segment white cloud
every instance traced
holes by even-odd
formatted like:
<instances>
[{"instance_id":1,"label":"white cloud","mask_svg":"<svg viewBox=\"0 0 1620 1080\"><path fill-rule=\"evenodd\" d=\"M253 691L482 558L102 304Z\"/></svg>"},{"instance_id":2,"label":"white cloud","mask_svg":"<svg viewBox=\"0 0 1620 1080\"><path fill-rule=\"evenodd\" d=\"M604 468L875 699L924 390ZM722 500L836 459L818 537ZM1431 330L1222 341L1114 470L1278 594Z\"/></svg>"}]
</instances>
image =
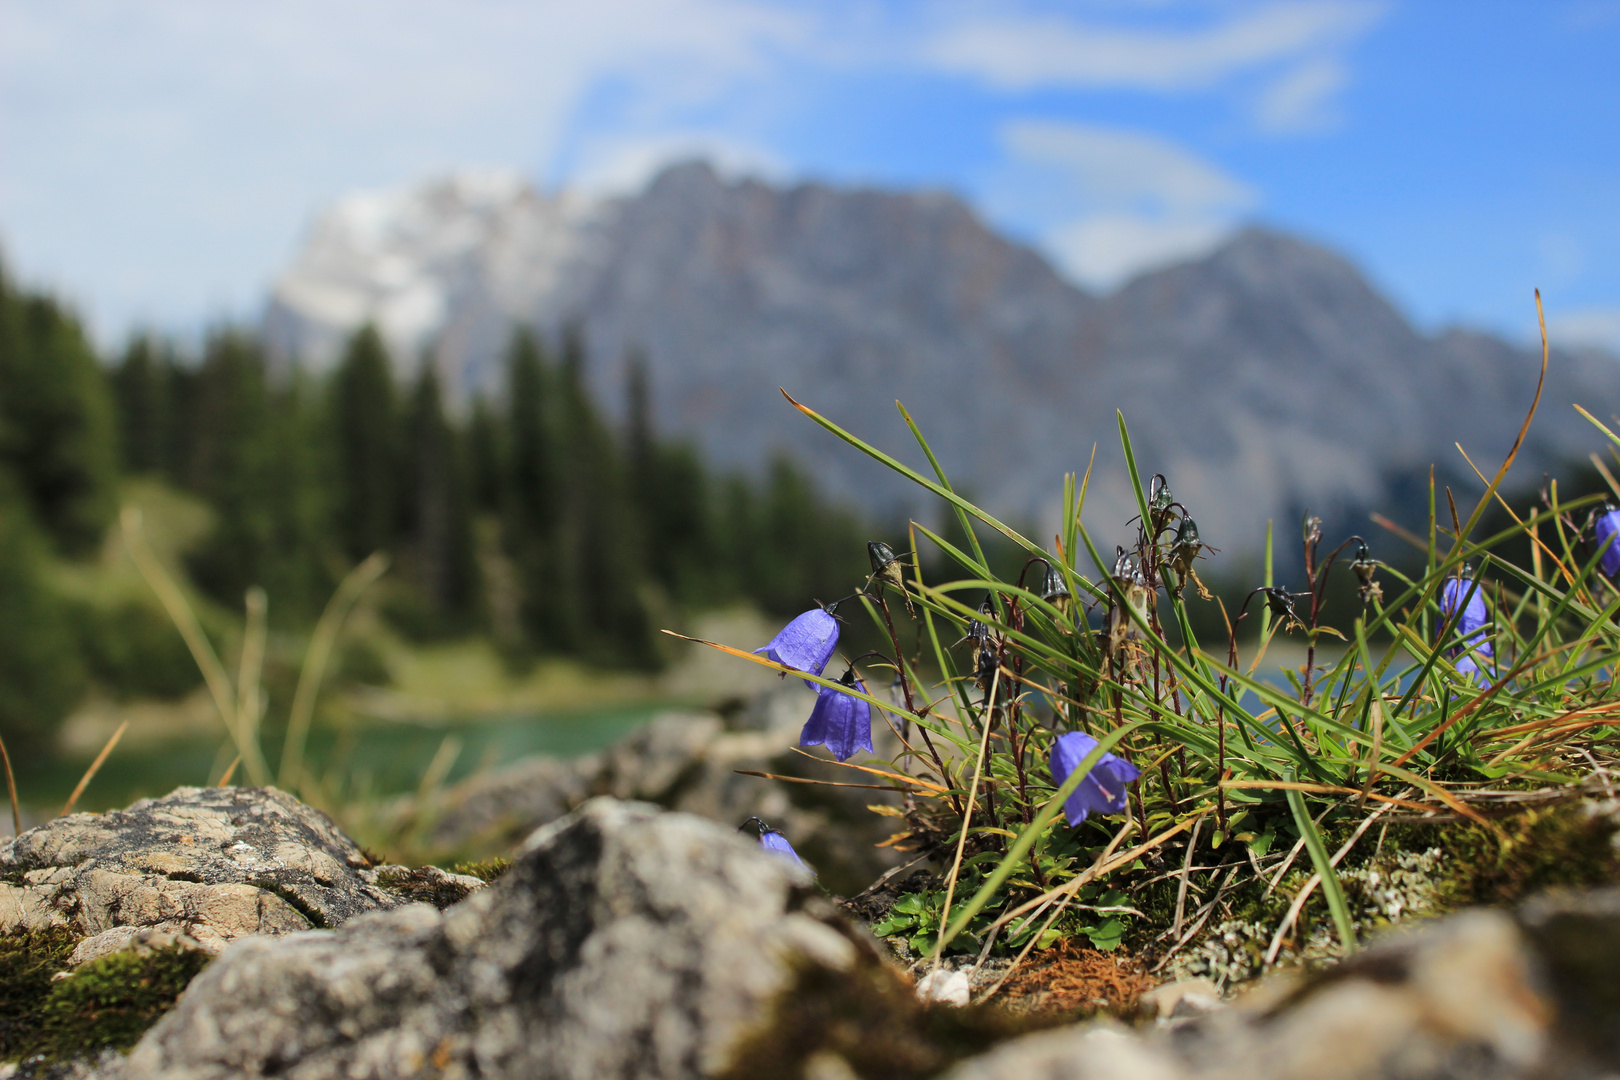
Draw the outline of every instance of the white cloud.
<instances>
[{"instance_id":1,"label":"white cloud","mask_svg":"<svg viewBox=\"0 0 1620 1080\"><path fill-rule=\"evenodd\" d=\"M668 132L639 136L595 136L584 143L570 172L570 186L592 194L620 195L638 191L667 164L702 158L724 176L782 180L792 173L787 163L778 155L762 147L712 132Z\"/></svg>"},{"instance_id":2,"label":"white cloud","mask_svg":"<svg viewBox=\"0 0 1620 1080\"><path fill-rule=\"evenodd\" d=\"M1002 130L1002 141L1012 156L1031 164L1057 167L1065 171L1090 201L1110 203L1150 203L1172 213L1249 208L1257 198L1253 188L1173 142L1153 134L1057 121L1022 120L1010 122Z\"/></svg>"},{"instance_id":3,"label":"white cloud","mask_svg":"<svg viewBox=\"0 0 1620 1080\"><path fill-rule=\"evenodd\" d=\"M1547 314L1549 342L1556 347L1598 347L1620 355L1620 305L1597 305L1587 307L1562 310Z\"/></svg>"},{"instance_id":4,"label":"white cloud","mask_svg":"<svg viewBox=\"0 0 1620 1080\"><path fill-rule=\"evenodd\" d=\"M1273 81L1261 94L1256 104L1256 120L1263 130L1276 133L1289 133L1321 131L1334 125L1338 118L1333 106L1334 100L1350 79L1345 64L1334 57L1319 56L1301 62Z\"/></svg>"},{"instance_id":5,"label":"white cloud","mask_svg":"<svg viewBox=\"0 0 1620 1080\"><path fill-rule=\"evenodd\" d=\"M134 319L189 323L209 311L248 314L316 208L348 189L389 185L474 162L503 163L540 175L576 132L571 128L589 95L608 85L622 109L647 128L771 74L778 52L806 48L809 16L762 0L483 0L347 0L339 5L313 0L219 3L215 0L156 0L132 6L104 0L0 1L0 139L0 232L9 264L86 297L105 334Z\"/></svg>"},{"instance_id":6,"label":"white cloud","mask_svg":"<svg viewBox=\"0 0 1620 1080\"><path fill-rule=\"evenodd\" d=\"M1209 253L1232 232L1228 223L1208 218L1154 218L1126 212L1094 214L1056 227L1045 237L1045 246L1071 275L1086 285L1101 289L1113 287L1140 273Z\"/></svg>"},{"instance_id":7,"label":"white cloud","mask_svg":"<svg viewBox=\"0 0 1620 1080\"><path fill-rule=\"evenodd\" d=\"M1258 205L1260 196L1253 187L1183 147L1152 134L1052 121L1023 120L1007 124L1001 137L1016 170L1045 174L1047 185L1057 185L1068 195L1068 212L1055 214L1041 235L1045 247L1076 280L1091 288L1108 289L1141 271L1206 253L1229 234L1235 221Z\"/></svg>"},{"instance_id":8,"label":"white cloud","mask_svg":"<svg viewBox=\"0 0 1620 1080\"><path fill-rule=\"evenodd\" d=\"M1098 88L1111 87L1173 92L1211 86L1236 73L1346 46L1377 23L1385 5L1361 0L1295 0L1256 7L1209 27L1195 30L1127 29L1084 24L1067 18L996 14L965 18L940 29L922 48L923 59L941 69L974 77L998 89L1020 91L1043 87Z\"/></svg>"}]
</instances>

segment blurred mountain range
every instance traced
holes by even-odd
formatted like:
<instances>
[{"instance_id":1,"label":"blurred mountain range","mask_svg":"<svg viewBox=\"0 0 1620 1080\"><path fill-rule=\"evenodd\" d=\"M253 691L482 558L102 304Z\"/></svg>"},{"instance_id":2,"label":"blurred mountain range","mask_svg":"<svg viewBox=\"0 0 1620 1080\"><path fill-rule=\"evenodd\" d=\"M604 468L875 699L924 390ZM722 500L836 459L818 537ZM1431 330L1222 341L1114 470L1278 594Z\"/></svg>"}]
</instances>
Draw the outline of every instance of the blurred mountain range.
<instances>
[{"instance_id":1,"label":"blurred mountain range","mask_svg":"<svg viewBox=\"0 0 1620 1080\"><path fill-rule=\"evenodd\" d=\"M1123 468L1114 409L1125 413L1144 474L1163 471L1215 546L1252 553L1270 517L1286 537L1305 508L1345 523L1365 509L1411 503L1431 462L1469 505L1481 488L1452 444L1459 442L1489 475L1512 443L1534 391L1540 354L1481 332L1420 333L1343 257L1292 235L1251 227L1206 257L1140 276L1109 296L1093 296L1064 280L1040 254L995 232L951 194L727 181L701 162L670 167L634 196L595 201L542 194L517 175L472 172L405 190L351 196L325 212L273 290L265 327L275 353L318 368L331 363L354 328L374 320L404 368L434 362L453 395L504 394L503 355L514 324L581 330L591 351L590 383L608 409L620 409L629 354L645 356L659 429L693 439L719 465L753 469L781 450L803 460L826 486L882 514L924 507L911 487L794 412L777 387L927 474L928 467L893 406L902 399L957 485L994 511L1049 535L1056 524L1063 472L1083 472L1098 447L1085 521L1102 547L1121 539L1134 507ZM1595 431L1570 408L1576 401L1602 417L1620 409L1620 359L1599 351L1555 349L1538 418L1515 474L1520 485L1599 446Z\"/></svg>"}]
</instances>

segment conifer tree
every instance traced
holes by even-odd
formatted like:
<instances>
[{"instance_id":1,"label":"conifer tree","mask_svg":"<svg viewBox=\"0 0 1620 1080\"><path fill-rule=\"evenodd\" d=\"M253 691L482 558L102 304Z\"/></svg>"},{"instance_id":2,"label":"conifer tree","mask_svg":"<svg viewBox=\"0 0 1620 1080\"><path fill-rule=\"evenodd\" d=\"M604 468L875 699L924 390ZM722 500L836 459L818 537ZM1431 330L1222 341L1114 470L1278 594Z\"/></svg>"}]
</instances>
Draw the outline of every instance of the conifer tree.
<instances>
[{"instance_id":1,"label":"conifer tree","mask_svg":"<svg viewBox=\"0 0 1620 1080\"><path fill-rule=\"evenodd\" d=\"M722 587L716 571L711 504L713 497L701 459L690 445L662 443L657 437L652 418L651 389L644 356L634 353L627 362L626 449L630 490L645 549L648 573L679 603L697 606L717 601Z\"/></svg>"},{"instance_id":2,"label":"conifer tree","mask_svg":"<svg viewBox=\"0 0 1620 1080\"><path fill-rule=\"evenodd\" d=\"M406 414L403 518L411 568L434 613L447 628L473 607L476 594L476 572L472 543L470 486L459 438L446 419L436 370L425 364L417 381Z\"/></svg>"},{"instance_id":3,"label":"conifer tree","mask_svg":"<svg viewBox=\"0 0 1620 1080\"><path fill-rule=\"evenodd\" d=\"M14 759L46 748L56 725L75 703L83 687L84 670L65 603L47 584L48 545L13 479L0 470L0 734Z\"/></svg>"},{"instance_id":4,"label":"conifer tree","mask_svg":"<svg viewBox=\"0 0 1620 1080\"><path fill-rule=\"evenodd\" d=\"M113 514L116 501L117 453L113 405L105 374L77 320L50 298L16 291L0 269L0 462L10 467L20 493L31 513L64 552L81 553L96 545Z\"/></svg>"},{"instance_id":5,"label":"conifer tree","mask_svg":"<svg viewBox=\"0 0 1620 1080\"><path fill-rule=\"evenodd\" d=\"M236 608L248 586L265 587L274 605L270 616L282 624L315 613L331 582L322 526L329 502L319 482L318 426L307 387L298 378L280 389L269 386L264 355L257 340L241 331L225 331L210 338L197 379L192 454L185 471L191 487L210 503L216 514L215 530L190 562L197 583L223 603Z\"/></svg>"},{"instance_id":6,"label":"conifer tree","mask_svg":"<svg viewBox=\"0 0 1620 1080\"><path fill-rule=\"evenodd\" d=\"M476 513L495 513L501 510L509 452L508 434L503 425L503 419L482 395L473 399L467 424L466 437L470 501Z\"/></svg>"},{"instance_id":7,"label":"conifer tree","mask_svg":"<svg viewBox=\"0 0 1620 1080\"><path fill-rule=\"evenodd\" d=\"M358 562L376 551L390 548L398 532L398 480L400 460L397 417L392 374L386 348L376 328L368 324L352 337L334 379L333 421L335 429L337 496L337 521L347 557Z\"/></svg>"},{"instance_id":8,"label":"conifer tree","mask_svg":"<svg viewBox=\"0 0 1620 1080\"><path fill-rule=\"evenodd\" d=\"M170 464L173 436L174 408L171 376L175 365L167 349L150 335L140 334L131 339L118 366L112 373L111 382L116 405L123 463L126 471L135 474L160 473Z\"/></svg>"},{"instance_id":9,"label":"conifer tree","mask_svg":"<svg viewBox=\"0 0 1620 1080\"><path fill-rule=\"evenodd\" d=\"M508 553L516 566L522 595L520 607L526 628L541 648L563 651L574 646L572 592L563 596L567 575L558 562L557 509L558 478L556 461L559 451L551 376L533 332L522 327L515 332L508 352L508 475L503 498L502 531Z\"/></svg>"},{"instance_id":10,"label":"conifer tree","mask_svg":"<svg viewBox=\"0 0 1620 1080\"><path fill-rule=\"evenodd\" d=\"M565 335L558 389L561 445L568 449L560 471L561 517L558 523L557 559L562 577L560 598L575 641L583 652L609 662L646 667L657 662L651 636L653 630L643 595L644 564L639 527L626 471L612 434L591 401L585 381L586 346L576 328Z\"/></svg>"}]
</instances>

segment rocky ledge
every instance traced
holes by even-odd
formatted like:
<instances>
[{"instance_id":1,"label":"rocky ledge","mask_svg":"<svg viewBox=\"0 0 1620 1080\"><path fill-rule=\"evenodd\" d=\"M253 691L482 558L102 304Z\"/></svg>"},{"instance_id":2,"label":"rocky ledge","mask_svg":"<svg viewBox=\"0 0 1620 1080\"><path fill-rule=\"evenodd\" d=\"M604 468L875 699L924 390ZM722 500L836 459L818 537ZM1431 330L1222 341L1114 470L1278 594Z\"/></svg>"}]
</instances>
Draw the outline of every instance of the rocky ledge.
<instances>
[{"instance_id":1,"label":"rocky ledge","mask_svg":"<svg viewBox=\"0 0 1620 1080\"><path fill-rule=\"evenodd\" d=\"M388 869L379 867L324 814L273 788L182 788L162 798L142 800L121 811L63 816L0 845L0 934L60 928L80 939L69 961L76 966L128 946L136 938L182 943L216 954L237 937L337 927L357 915L399 907L410 899L387 887ZM483 882L427 870L465 892Z\"/></svg>"},{"instance_id":2,"label":"rocky ledge","mask_svg":"<svg viewBox=\"0 0 1620 1080\"><path fill-rule=\"evenodd\" d=\"M117 876L132 897L174 886L255 890L299 915L230 922L236 940L200 973L128 1054L6 1066L0 1074L95 1076L107 1080L279 1075L295 1079L465 1077L871 1080L947 1077L951 1080L1353 1080L1357 1078L1594 1078L1613 1075L1620 1056L1620 890L1542 896L1515 912L1475 910L1404 931L1320 976L1271 978L1227 1005L1196 984L1165 987L1149 997L1158 1017L1073 1023L925 1002L862 927L845 920L806 873L714 821L599 796L529 837L502 878L443 910L401 900L328 821L273 790L190 790L113 814L25 834L0 856L31 907L91 933L139 908L199 942L205 901L169 912L159 900L75 905L69 897L114 897L93 874ZM151 850L209 848L174 880L142 854L127 816L162 818ZM313 930L305 906L330 927ZM257 852L247 864L238 841Z\"/></svg>"}]
</instances>

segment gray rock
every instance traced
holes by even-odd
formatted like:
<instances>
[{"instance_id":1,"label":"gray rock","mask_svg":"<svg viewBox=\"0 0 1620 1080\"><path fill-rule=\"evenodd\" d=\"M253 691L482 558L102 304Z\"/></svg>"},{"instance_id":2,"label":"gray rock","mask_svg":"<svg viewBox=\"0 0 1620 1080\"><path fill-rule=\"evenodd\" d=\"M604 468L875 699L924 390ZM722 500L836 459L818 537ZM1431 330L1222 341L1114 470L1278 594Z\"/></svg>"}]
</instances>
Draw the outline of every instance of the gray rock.
<instances>
[{"instance_id":1,"label":"gray rock","mask_svg":"<svg viewBox=\"0 0 1620 1080\"><path fill-rule=\"evenodd\" d=\"M1543 1080L1608 1076L1597 1063L1615 1060L1601 1037L1612 1037L1620 1016L1612 1006L1620 978L1614 966L1599 968L1620 936L1620 900L1611 897L1533 906L1525 919L1535 930L1523 934L1508 913L1477 909L1398 933L1326 973L1311 977L1274 977L1223 1009L1128 1037L1102 1025L1087 1025L1011 1041L946 1073L947 1080L1080 1080L1092 1077L1150 1077L1174 1080ZM1578 948L1577 942L1596 942L1575 983L1557 973L1543 942L1568 934L1560 948ZM1575 1010L1560 1001L1578 998Z\"/></svg>"},{"instance_id":2,"label":"gray rock","mask_svg":"<svg viewBox=\"0 0 1620 1080\"><path fill-rule=\"evenodd\" d=\"M216 953L236 937L337 926L362 913L398 907L404 901L378 885L367 856L322 813L272 788L181 788L162 798L139 801L123 811L60 817L0 846L0 931L62 926L85 936L74 956L80 962L128 946L141 931L175 936Z\"/></svg>"},{"instance_id":3,"label":"gray rock","mask_svg":"<svg viewBox=\"0 0 1620 1080\"><path fill-rule=\"evenodd\" d=\"M438 850L455 852L498 848L515 844L539 826L563 816L589 797L591 779L602 764L594 755L574 760L537 756L524 758L503 767L468 778L441 795L436 814L427 831L427 842ZM414 812L413 802L405 811Z\"/></svg>"},{"instance_id":4,"label":"gray rock","mask_svg":"<svg viewBox=\"0 0 1620 1080\"><path fill-rule=\"evenodd\" d=\"M604 1080L611 1077L684 1078L713 1074L805 961L844 971L859 958L859 949L797 869L760 851L728 827L642 805L599 798L533 836L499 882L444 913L420 905L357 918L338 930L240 941L197 978L174 1009L137 1045L120 1074L130 1079L196 1080L272 1073L297 1080L333 1077L480 1076Z\"/></svg>"},{"instance_id":5,"label":"gray rock","mask_svg":"<svg viewBox=\"0 0 1620 1080\"><path fill-rule=\"evenodd\" d=\"M745 773L767 772L810 779L867 782L873 778L792 751L815 697L798 683L782 683L754 700L731 727L714 714L685 712L662 714L601 755L569 761L535 756L467 779L444 794L426 836L437 851L457 854L499 850L598 795L649 802L735 827L751 816L760 816L785 835L816 868L829 888L852 895L900 860L895 852L875 846L891 832L894 822L867 811L867 804L889 799L882 791L774 782ZM878 723L873 731L880 754L893 753L893 736Z\"/></svg>"},{"instance_id":6,"label":"gray rock","mask_svg":"<svg viewBox=\"0 0 1620 1080\"><path fill-rule=\"evenodd\" d=\"M1173 1055L1113 1026L1098 1024L1079 1029L1065 1029L1022 1037L962 1063L946 1073L943 1080L1184 1080L1188 1075Z\"/></svg>"}]
</instances>

